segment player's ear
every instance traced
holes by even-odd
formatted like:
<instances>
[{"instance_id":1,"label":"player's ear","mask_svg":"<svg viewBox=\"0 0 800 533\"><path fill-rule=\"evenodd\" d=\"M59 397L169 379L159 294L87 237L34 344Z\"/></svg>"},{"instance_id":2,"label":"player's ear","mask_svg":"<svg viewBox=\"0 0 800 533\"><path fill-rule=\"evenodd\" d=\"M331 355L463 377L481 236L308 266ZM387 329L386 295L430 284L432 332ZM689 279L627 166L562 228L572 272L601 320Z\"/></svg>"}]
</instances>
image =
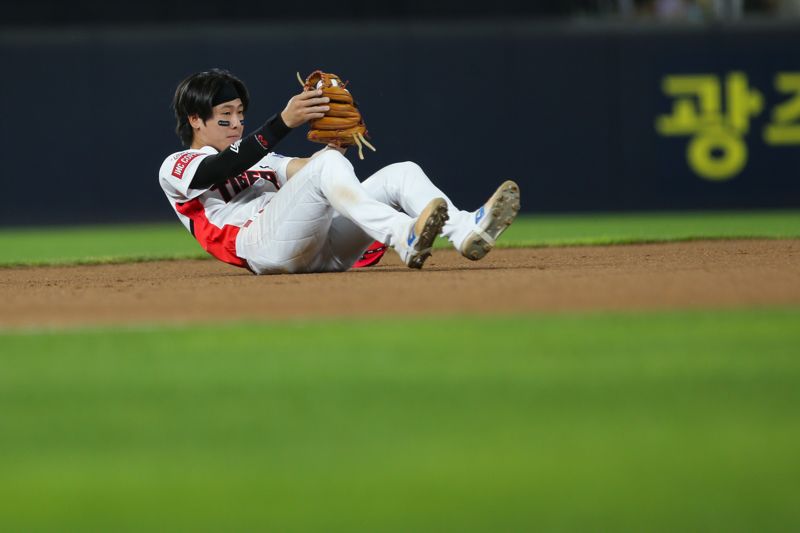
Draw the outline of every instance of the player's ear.
<instances>
[{"instance_id":1,"label":"player's ear","mask_svg":"<svg viewBox=\"0 0 800 533\"><path fill-rule=\"evenodd\" d=\"M190 125L193 129L199 129L204 122L197 114L193 114L195 115L189 115L188 117L188 121Z\"/></svg>"}]
</instances>

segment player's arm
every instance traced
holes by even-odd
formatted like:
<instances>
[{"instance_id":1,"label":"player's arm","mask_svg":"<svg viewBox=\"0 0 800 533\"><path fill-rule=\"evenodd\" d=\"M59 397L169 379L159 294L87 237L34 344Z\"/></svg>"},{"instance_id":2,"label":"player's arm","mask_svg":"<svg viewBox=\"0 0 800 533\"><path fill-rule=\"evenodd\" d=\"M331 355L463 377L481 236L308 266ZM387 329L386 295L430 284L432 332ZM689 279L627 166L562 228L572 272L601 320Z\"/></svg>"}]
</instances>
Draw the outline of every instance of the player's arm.
<instances>
[{"instance_id":1,"label":"player's arm","mask_svg":"<svg viewBox=\"0 0 800 533\"><path fill-rule=\"evenodd\" d=\"M205 189L240 174L255 164L271 151L292 129L310 120L322 117L329 108L325 104L330 100L326 97L321 97L322 90L304 92L291 98L282 112L273 116L257 130L241 140L237 145L232 145L221 152L204 158L199 164L190 185L193 189Z\"/></svg>"},{"instance_id":2,"label":"player's arm","mask_svg":"<svg viewBox=\"0 0 800 533\"><path fill-rule=\"evenodd\" d=\"M252 166L265 156L272 148L292 130L277 113L258 129L237 143L216 154L205 157L199 164L189 188L200 189L208 188L229 178L240 174Z\"/></svg>"}]
</instances>

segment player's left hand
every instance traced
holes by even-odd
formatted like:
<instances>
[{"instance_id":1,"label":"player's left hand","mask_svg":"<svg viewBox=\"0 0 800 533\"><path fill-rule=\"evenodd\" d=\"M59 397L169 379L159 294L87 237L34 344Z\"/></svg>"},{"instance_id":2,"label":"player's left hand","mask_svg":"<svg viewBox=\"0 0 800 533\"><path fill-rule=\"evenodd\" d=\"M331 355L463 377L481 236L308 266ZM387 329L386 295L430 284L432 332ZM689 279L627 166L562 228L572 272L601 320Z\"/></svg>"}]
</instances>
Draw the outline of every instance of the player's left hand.
<instances>
[{"instance_id":1,"label":"player's left hand","mask_svg":"<svg viewBox=\"0 0 800 533\"><path fill-rule=\"evenodd\" d=\"M292 129L314 119L322 118L330 108L327 104L330 102L330 98L323 96L322 90L304 90L303 92L292 97L287 104L285 108L281 113L281 117L286 125Z\"/></svg>"}]
</instances>

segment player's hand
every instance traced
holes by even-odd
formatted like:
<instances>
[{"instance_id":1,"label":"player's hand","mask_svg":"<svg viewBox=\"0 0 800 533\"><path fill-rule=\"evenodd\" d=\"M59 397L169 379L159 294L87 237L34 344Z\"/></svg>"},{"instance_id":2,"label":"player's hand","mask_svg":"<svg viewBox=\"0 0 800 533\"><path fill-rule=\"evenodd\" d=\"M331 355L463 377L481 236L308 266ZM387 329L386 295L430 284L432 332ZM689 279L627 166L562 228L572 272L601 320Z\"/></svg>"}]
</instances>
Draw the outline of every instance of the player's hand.
<instances>
[{"instance_id":1,"label":"player's hand","mask_svg":"<svg viewBox=\"0 0 800 533\"><path fill-rule=\"evenodd\" d=\"M327 104L330 100L328 97L323 97L321 88L316 90L305 91L291 98L287 104L285 109L281 112L281 117L286 125L292 129L314 119L322 118L330 108Z\"/></svg>"}]
</instances>

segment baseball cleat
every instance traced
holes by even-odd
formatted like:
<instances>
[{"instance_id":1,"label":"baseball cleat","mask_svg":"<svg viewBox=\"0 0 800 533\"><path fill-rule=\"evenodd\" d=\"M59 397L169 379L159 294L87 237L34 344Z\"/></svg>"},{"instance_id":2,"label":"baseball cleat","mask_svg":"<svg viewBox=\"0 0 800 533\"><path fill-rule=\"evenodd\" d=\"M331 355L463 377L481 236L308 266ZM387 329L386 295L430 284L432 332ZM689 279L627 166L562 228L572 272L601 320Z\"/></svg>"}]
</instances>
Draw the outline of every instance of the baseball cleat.
<instances>
[{"instance_id":1,"label":"baseball cleat","mask_svg":"<svg viewBox=\"0 0 800 533\"><path fill-rule=\"evenodd\" d=\"M474 227L461 245L460 250L463 256L471 260L478 260L484 257L494 246L500 235L509 227L516 217L520 209L520 193L518 185L513 181L509 180L504 182L500 186L485 204L473 214Z\"/></svg>"},{"instance_id":2,"label":"baseball cleat","mask_svg":"<svg viewBox=\"0 0 800 533\"><path fill-rule=\"evenodd\" d=\"M402 250L400 254L405 264L410 268L420 269L431 254L432 246L436 238L442 231L443 226L448 219L447 204L443 198L433 198L426 206L412 224L405 239L401 244Z\"/></svg>"}]
</instances>

